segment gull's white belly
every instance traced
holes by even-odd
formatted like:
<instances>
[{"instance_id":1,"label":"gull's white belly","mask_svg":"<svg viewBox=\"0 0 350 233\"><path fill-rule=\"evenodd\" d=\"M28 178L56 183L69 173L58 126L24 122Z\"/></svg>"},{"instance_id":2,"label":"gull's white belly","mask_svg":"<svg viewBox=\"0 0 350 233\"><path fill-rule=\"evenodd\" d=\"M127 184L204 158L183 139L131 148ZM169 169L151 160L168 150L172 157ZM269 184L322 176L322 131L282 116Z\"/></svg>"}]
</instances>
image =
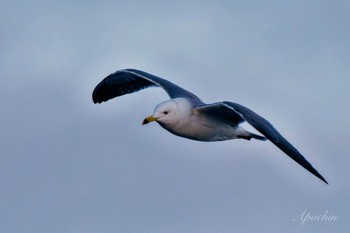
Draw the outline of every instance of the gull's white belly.
<instances>
[{"instance_id":1,"label":"gull's white belly","mask_svg":"<svg viewBox=\"0 0 350 233\"><path fill-rule=\"evenodd\" d=\"M240 127L235 128L229 125L220 122L212 121L208 121L207 119L203 119L199 117L193 117L190 121L180 124L174 125L170 128L165 125L161 126L166 129L172 133L179 136L195 140L202 141L221 141L226 140L233 139L237 138L237 136L240 130Z\"/></svg>"}]
</instances>

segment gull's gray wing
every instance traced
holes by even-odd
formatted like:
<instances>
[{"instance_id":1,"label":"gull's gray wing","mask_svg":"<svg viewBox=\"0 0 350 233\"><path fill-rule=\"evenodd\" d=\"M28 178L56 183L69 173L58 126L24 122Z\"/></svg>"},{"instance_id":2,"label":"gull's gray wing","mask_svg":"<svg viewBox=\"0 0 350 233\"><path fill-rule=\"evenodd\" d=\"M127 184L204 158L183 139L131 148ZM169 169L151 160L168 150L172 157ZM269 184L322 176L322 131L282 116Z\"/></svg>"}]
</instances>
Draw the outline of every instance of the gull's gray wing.
<instances>
[{"instance_id":1,"label":"gull's gray wing","mask_svg":"<svg viewBox=\"0 0 350 233\"><path fill-rule=\"evenodd\" d=\"M291 158L307 170L323 181L328 184L328 183L318 172L303 156L299 151L280 134L272 125L272 124L262 117L248 108L236 103L225 101L224 104L230 107L235 111L241 115L245 120L268 139Z\"/></svg>"},{"instance_id":2,"label":"gull's gray wing","mask_svg":"<svg viewBox=\"0 0 350 233\"><path fill-rule=\"evenodd\" d=\"M208 104L204 104L196 107L195 109L206 116L207 118L218 121L223 122L233 127L237 127L239 124L244 122L245 120L242 116L227 105L221 102L216 102L218 103Z\"/></svg>"},{"instance_id":3,"label":"gull's gray wing","mask_svg":"<svg viewBox=\"0 0 350 233\"><path fill-rule=\"evenodd\" d=\"M95 88L93 92L92 97L94 103L100 103L108 100L125 94L129 94L149 87L160 87L164 89L168 94L171 98L175 98L182 97L192 99L201 102L199 98L190 92L166 80L148 73L134 69L124 69L111 74L101 81Z\"/></svg>"},{"instance_id":4,"label":"gull's gray wing","mask_svg":"<svg viewBox=\"0 0 350 233\"><path fill-rule=\"evenodd\" d=\"M209 104L205 104L197 105L194 109L200 113L200 114L204 114L206 118L216 121L223 122L235 128L241 123L243 123L245 120L240 113L239 113L226 104L222 102L216 102L218 103ZM266 137L249 132L250 136L250 137L244 139L256 138L255 139L266 141Z\"/></svg>"}]
</instances>

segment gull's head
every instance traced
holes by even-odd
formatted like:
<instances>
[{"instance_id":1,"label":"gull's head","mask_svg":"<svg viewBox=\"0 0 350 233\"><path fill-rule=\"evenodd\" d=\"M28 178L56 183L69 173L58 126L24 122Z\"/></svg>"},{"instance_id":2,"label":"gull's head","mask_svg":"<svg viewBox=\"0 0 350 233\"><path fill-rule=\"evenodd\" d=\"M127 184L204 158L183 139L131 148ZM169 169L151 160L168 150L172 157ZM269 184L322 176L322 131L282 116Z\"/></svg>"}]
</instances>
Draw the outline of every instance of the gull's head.
<instances>
[{"instance_id":1,"label":"gull's head","mask_svg":"<svg viewBox=\"0 0 350 233\"><path fill-rule=\"evenodd\" d=\"M156 121L159 123L163 125L167 125L175 123L178 121L178 107L176 101L172 100L168 100L168 101L163 102L156 106L156 107L152 116L147 117L143 120L142 125L147 124L151 122Z\"/></svg>"}]
</instances>

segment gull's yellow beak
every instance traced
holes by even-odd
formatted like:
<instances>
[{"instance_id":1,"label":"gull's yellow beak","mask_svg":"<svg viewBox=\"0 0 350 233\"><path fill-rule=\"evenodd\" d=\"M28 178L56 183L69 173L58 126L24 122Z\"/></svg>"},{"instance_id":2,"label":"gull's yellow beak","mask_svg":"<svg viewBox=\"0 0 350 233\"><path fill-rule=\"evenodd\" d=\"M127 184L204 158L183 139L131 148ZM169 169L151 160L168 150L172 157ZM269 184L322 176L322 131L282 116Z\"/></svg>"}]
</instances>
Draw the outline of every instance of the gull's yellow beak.
<instances>
[{"instance_id":1,"label":"gull's yellow beak","mask_svg":"<svg viewBox=\"0 0 350 233\"><path fill-rule=\"evenodd\" d=\"M144 125L157 120L158 119L153 117L153 116L149 116L147 117L143 120L142 125Z\"/></svg>"}]
</instances>

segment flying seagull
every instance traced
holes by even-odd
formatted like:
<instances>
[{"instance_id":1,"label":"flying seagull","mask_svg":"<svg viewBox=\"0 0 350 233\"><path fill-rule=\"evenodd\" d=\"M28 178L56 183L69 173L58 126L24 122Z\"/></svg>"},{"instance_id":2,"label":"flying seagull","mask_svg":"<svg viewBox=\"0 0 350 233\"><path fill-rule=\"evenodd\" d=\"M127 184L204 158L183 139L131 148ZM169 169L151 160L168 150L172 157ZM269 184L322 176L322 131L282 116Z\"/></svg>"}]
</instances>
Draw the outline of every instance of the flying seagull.
<instances>
[{"instance_id":1,"label":"flying seagull","mask_svg":"<svg viewBox=\"0 0 350 233\"><path fill-rule=\"evenodd\" d=\"M196 95L166 80L146 72L134 69L124 69L111 74L101 81L95 88L93 92L92 97L94 103L101 103L116 97L135 92L150 87L161 87L166 91L170 98L156 106L153 115L145 118L142 123L142 125L155 121L162 127L172 133L178 136L200 141L220 141L234 139L244 139L249 140L253 138L262 141L269 140L291 158L307 170L323 181L328 184L326 180L320 174L304 157L301 153L278 132L271 123L264 118L248 108L239 104L227 101L206 104L199 99ZM246 121L264 136L258 135L248 131L239 125Z\"/></svg>"}]
</instances>

